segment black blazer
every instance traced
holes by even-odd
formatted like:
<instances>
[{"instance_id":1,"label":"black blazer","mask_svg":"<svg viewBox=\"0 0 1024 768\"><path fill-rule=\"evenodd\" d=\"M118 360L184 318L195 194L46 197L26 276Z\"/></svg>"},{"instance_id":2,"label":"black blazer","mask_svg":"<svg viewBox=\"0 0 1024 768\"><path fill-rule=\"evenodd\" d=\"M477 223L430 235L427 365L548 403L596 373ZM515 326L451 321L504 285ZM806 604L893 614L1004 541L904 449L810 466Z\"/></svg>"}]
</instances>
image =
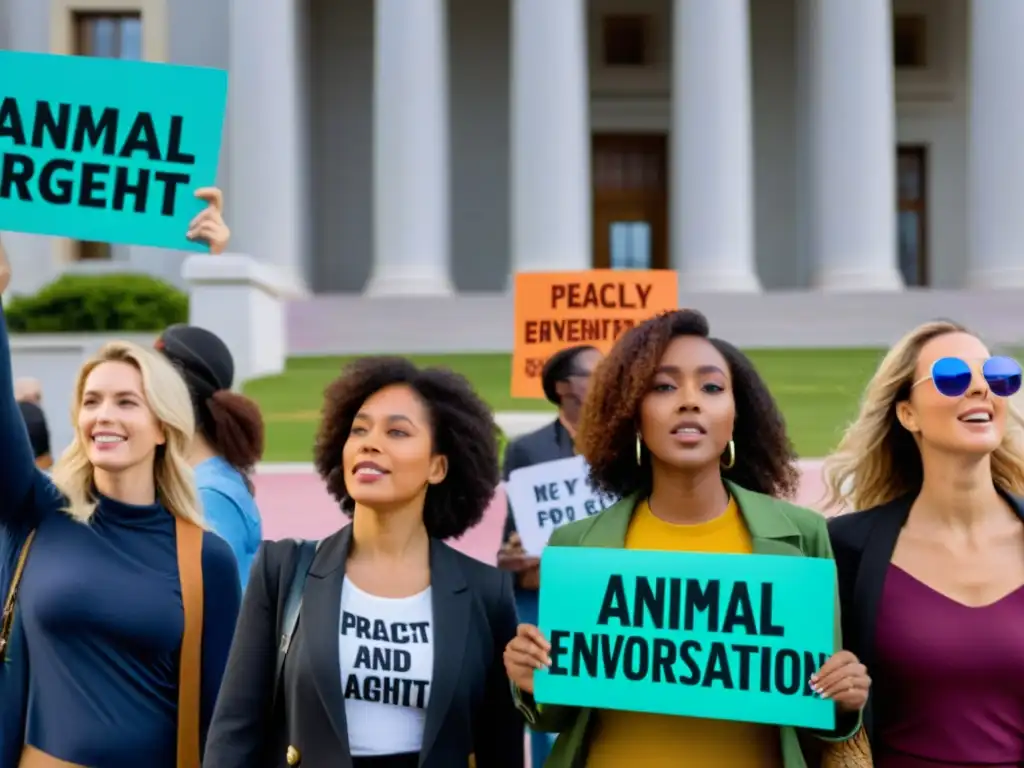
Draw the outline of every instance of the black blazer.
<instances>
[{"instance_id":1,"label":"black blazer","mask_svg":"<svg viewBox=\"0 0 1024 768\"><path fill-rule=\"evenodd\" d=\"M507 444L503 461L503 475L506 482L513 470L575 456L573 439L557 417L554 421L535 431L518 437ZM512 532L516 531L514 518L509 508L507 515L503 541L507 541Z\"/></svg>"},{"instance_id":2,"label":"black blazer","mask_svg":"<svg viewBox=\"0 0 1024 768\"><path fill-rule=\"evenodd\" d=\"M917 493L912 493L888 503L865 511L841 514L829 520L828 527L837 569L844 647L854 653L866 667L875 684L878 680L875 651L876 623L886 577L900 532L906 522ZM870 741L874 741L873 692L863 713L864 726ZM999 490L1000 494L1024 522L1024 500Z\"/></svg>"},{"instance_id":3,"label":"black blazer","mask_svg":"<svg viewBox=\"0 0 1024 768\"><path fill-rule=\"evenodd\" d=\"M279 639L279 618L299 549L294 541L264 542L253 566L208 739L203 763L210 768L277 768L292 764L308 768L351 768L338 644L342 587L352 528L347 526L324 541L311 566L304 591L300 619L285 662L283 692L277 712L273 710L275 662ZM478 768L522 768L524 748L524 723L515 706L503 663L503 649L516 632L517 621L510 576L456 551L440 541L431 540L430 554L434 633L433 675L419 766L423 768L462 768L474 753ZM287 762L288 751L299 761Z\"/></svg>"}]
</instances>

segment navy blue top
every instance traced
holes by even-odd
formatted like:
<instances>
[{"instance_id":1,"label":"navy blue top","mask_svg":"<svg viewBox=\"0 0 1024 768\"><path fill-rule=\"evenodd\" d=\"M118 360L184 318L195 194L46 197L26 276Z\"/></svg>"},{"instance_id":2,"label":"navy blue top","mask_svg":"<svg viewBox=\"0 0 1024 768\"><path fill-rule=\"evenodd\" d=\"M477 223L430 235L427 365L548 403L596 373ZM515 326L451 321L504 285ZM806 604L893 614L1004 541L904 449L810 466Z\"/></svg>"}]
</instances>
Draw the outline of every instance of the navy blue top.
<instances>
[{"instance_id":1,"label":"navy blue top","mask_svg":"<svg viewBox=\"0 0 1024 768\"><path fill-rule=\"evenodd\" d=\"M160 505L132 506L103 497L90 524L76 522L60 510L63 500L47 475L35 468L21 415L14 400L9 341L5 323L0 316L0 443L4 448L0 471L0 524L7 534L35 526L37 533L24 574L18 605L29 660L27 743L57 758L98 768L174 768L176 760L177 707L180 649L185 622L178 570L174 517ZM201 739L205 739L228 654L241 599L236 561L227 543L209 531L203 538L202 563L205 595L201 679Z\"/></svg>"}]
</instances>

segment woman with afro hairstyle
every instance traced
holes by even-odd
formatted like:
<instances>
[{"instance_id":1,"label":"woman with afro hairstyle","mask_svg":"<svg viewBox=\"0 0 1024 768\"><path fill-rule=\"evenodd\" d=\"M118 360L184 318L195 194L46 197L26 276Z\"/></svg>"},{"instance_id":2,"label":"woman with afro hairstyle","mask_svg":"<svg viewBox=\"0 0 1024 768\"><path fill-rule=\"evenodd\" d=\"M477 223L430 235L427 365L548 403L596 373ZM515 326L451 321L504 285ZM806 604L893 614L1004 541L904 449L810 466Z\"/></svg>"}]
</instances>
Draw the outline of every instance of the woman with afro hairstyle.
<instances>
[{"instance_id":1,"label":"woman with afro hairstyle","mask_svg":"<svg viewBox=\"0 0 1024 768\"><path fill-rule=\"evenodd\" d=\"M602 513L556 529L548 546L603 546L629 549L832 557L824 517L778 499L794 493L798 479L795 457L780 414L769 391L750 361L730 343L710 338L706 317L692 309L664 313L628 331L596 371L584 408L578 447L590 465L593 485L622 499ZM532 728L559 733L547 768L616 768L691 765L708 768L804 768L806 762L796 728L592 708L537 706L532 697L534 670L549 664L549 645L536 626L523 624L505 652L506 669L517 690L520 707ZM851 653L840 650L812 679L813 686L838 705L837 729L831 733L814 733L827 740L845 741L858 731L869 684L865 669Z\"/></svg>"},{"instance_id":2,"label":"woman with afro hairstyle","mask_svg":"<svg viewBox=\"0 0 1024 768\"><path fill-rule=\"evenodd\" d=\"M253 567L210 735L205 764L222 768L292 765L314 768L343 765L359 768L446 768L468 765L472 755L478 768L522 768L524 724L515 706L502 661L503 648L515 636L517 620L510 575L457 552L443 541L459 537L481 520L499 481L497 429L491 412L463 377L442 369L422 370L403 358L382 357L357 359L327 388L315 454L316 469L352 523L319 544L302 591L302 611L294 636L288 638L279 616L297 573L302 543L287 541L264 544ZM288 656L275 663L282 638Z\"/></svg>"}]
</instances>

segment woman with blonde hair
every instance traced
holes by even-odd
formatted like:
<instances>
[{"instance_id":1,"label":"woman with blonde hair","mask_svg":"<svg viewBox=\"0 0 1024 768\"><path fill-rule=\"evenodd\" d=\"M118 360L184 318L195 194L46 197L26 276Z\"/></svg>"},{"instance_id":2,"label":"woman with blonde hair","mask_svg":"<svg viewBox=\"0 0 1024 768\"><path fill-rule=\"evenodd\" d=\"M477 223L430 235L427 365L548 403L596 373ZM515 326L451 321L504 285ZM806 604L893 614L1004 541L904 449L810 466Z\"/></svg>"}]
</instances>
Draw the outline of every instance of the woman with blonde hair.
<instances>
[{"instance_id":1,"label":"woman with blonde hair","mask_svg":"<svg viewBox=\"0 0 1024 768\"><path fill-rule=\"evenodd\" d=\"M195 432L193 410L187 386L172 364L157 352L126 342L110 342L80 370L74 389L74 440L48 476L36 469L14 393L7 325L0 320L0 534L9 554L15 541L21 567L4 574L5 611L1 654L12 639L18 640L2 671L3 728L0 732L0 759L5 767L40 768L79 766L170 768L197 768L223 672L240 603L240 588L234 556L225 541L206 531L186 453ZM0 258L0 292L10 280L10 271L5 257ZM208 223L220 221L220 212L209 209L199 216ZM20 709L21 728L11 727L13 709ZM12 692L14 676L24 681L24 689ZM16 611L17 626L12 626L10 607ZM214 231L210 247L218 248Z\"/></svg>"},{"instance_id":2,"label":"woman with blonde hair","mask_svg":"<svg viewBox=\"0 0 1024 768\"><path fill-rule=\"evenodd\" d=\"M1009 399L1021 388L1021 367L1014 359L992 355L982 341L957 323L937 320L914 329L891 349L868 385L859 414L825 468L831 504L861 511L832 518L829 529L839 574L844 640L869 668L875 681L864 716L877 767L912 768L971 765L1008 767L1024 764L1024 445L1024 422Z\"/></svg>"}]
</instances>

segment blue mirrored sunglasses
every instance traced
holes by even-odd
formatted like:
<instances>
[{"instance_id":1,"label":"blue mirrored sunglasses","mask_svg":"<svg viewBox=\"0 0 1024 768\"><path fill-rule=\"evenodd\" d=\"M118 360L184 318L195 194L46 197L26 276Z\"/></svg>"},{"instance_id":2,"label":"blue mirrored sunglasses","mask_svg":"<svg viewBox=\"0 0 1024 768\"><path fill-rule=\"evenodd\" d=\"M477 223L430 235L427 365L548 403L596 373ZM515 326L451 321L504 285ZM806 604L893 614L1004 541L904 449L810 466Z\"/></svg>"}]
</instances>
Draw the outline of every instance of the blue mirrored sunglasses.
<instances>
[{"instance_id":1,"label":"blue mirrored sunglasses","mask_svg":"<svg viewBox=\"0 0 1024 768\"><path fill-rule=\"evenodd\" d=\"M959 397L965 394L970 387L973 376L971 366L961 358L947 357L936 360L932 365L930 375L914 383L914 387L930 379L939 393L948 397ZM991 357L984 361L982 368L982 374L991 392L998 397L1009 397L1015 395L1020 389L1022 381L1022 367L1016 360L1006 357Z\"/></svg>"}]
</instances>

